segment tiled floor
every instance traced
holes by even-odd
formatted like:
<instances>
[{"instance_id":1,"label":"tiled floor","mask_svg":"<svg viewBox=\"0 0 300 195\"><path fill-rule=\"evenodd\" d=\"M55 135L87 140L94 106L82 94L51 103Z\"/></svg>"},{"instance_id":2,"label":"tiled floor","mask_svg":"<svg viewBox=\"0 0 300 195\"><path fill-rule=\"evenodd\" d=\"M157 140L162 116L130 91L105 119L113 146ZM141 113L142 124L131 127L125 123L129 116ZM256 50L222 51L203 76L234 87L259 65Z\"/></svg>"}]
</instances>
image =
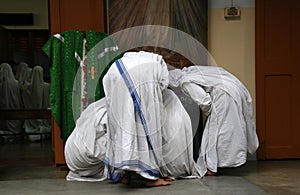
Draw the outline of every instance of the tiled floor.
<instances>
[{"instance_id":1,"label":"tiled floor","mask_svg":"<svg viewBox=\"0 0 300 195\"><path fill-rule=\"evenodd\" d=\"M50 140L45 141L34 143L22 142L0 145L0 194L96 194L158 194L162 195L173 194L185 194L189 195L194 194L200 195L201 194L252 194L294 194L300 194L300 160L257 161L251 160L244 165L238 168L224 169L221 176L208 176L201 179L192 179L178 180L174 181L172 185L164 187L146 188L137 181L133 181L132 185L113 184L108 181L92 183L84 182L69 182L64 179L67 172L66 166L55 166L53 163L53 157Z\"/></svg>"}]
</instances>

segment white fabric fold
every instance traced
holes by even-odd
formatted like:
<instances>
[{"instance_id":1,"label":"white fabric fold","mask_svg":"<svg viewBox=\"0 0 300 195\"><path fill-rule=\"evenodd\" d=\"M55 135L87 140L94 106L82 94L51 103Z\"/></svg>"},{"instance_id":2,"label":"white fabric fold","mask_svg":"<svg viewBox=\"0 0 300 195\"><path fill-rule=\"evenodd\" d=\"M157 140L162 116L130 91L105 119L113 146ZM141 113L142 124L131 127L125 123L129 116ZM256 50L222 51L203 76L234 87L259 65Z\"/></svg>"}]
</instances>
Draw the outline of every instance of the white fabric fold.
<instances>
[{"instance_id":1,"label":"white fabric fold","mask_svg":"<svg viewBox=\"0 0 300 195\"><path fill-rule=\"evenodd\" d=\"M163 124L163 128L162 135L163 141L162 150L165 166L164 164L163 168L167 173L168 177L180 178L199 178L203 176L206 172L205 166L201 167L196 164L193 158L193 133L191 120L187 112L179 99L175 93L172 90L166 89L163 92L163 102L165 109L165 120Z\"/></svg>"},{"instance_id":2,"label":"white fabric fold","mask_svg":"<svg viewBox=\"0 0 300 195\"><path fill-rule=\"evenodd\" d=\"M21 109L21 100L20 89L18 81L15 79L11 66L7 63L3 63L1 64L0 65L0 97L0 109ZM0 133L8 133L17 134L22 132L22 128L21 124L22 124L20 120L0 120Z\"/></svg>"},{"instance_id":3,"label":"white fabric fold","mask_svg":"<svg viewBox=\"0 0 300 195\"><path fill-rule=\"evenodd\" d=\"M112 167L116 170L111 170L115 175L122 174L124 170L129 170L134 171L149 179L156 179L160 170L162 155L161 151L162 141L162 118L161 116L163 112L162 95L161 91L167 87L168 83L168 72L166 64L160 55L147 52L127 52L121 59L130 76L136 90L141 100L141 109L145 117L146 124L150 134L147 138L142 124L134 106L132 98L126 85L120 73L117 68L116 63L112 64L106 75L103 78L104 89L108 104L108 121L109 131L108 150L106 156L106 164L110 167ZM151 150L147 139L151 140L153 146L153 150Z\"/></svg>"},{"instance_id":4,"label":"white fabric fold","mask_svg":"<svg viewBox=\"0 0 300 195\"><path fill-rule=\"evenodd\" d=\"M89 105L81 114L76 123L75 129L73 130L71 134L68 138L65 144L65 157L67 165L70 170L66 178L66 179L70 181L74 180L79 181L102 181L106 179L106 175L104 173L104 159L106 150L107 134L107 111L106 102L105 98L103 98Z\"/></svg>"},{"instance_id":5,"label":"white fabric fold","mask_svg":"<svg viewBox=\"0 0 300 195\"><path fill-rule=\"evenodd\" d=\"M23 86L22 94L22 98L24 105L25 109L48 109L50 105L50 84L46 82L44 82L44 71L42 67L40 66L35 66L32 71L31 79L30 82L26 82ZM51 120L49 119L33 119L31 120L25 120L24 124L25 132L28 133L50 133L51 131ZM40 139L40 135L29 135L29 140L34 141Z\"/></svg>"},{"instance_id":6,"label":"white fabric fold","mask_svg":"<svg viewBox=\"0 0 300 195\"><path fill-rule=\"evenodd\" d=\"M204 165L211 171L216 172L218 167L234 167L242 165L246 162L248 153L251 154L257 150L259 144L253 117L252 103L252 99L246 87L233 75L221 67L209 66L199 66L195 65L178 70L172 70L169 72L170 78L170 86L180 86L182 90L197 102L200 107L207 106L209 100L208 93L211 99L211 107L209 110L210 115L208 116L202 138L201 146L197 162L200 167ZM208 110L204 107L204 112Z\"/></svg>"}]
</instances>

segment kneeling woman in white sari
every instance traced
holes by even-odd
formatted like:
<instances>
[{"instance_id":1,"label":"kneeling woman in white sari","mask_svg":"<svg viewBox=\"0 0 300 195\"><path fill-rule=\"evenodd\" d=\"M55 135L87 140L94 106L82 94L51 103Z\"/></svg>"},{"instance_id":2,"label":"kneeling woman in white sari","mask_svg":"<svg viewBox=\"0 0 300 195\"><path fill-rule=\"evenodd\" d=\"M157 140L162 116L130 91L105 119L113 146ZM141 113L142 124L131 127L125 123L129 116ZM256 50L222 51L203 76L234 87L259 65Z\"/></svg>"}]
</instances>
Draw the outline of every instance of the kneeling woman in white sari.
<instances>
[{"instance_id":1,"label":"kneeling woman in white sari","mask_svg":"<svg viewBox=\"0 0 300 195\"><path fill-rule=\"evenodd\" d=\"M107 151L105 159L105 163L107 166L110 179L116 182L126 175L127 172L135 172L145 179L147 186L159 186L171 184L171 180L163 178L169 175L166 175L163 168L166 164L163 157L163 118L164 110L162 93L167 88L169 79L167 66L161 55L142 51L140 52L126 52L124 56L113 63L103 79L103 83L105 94L108 104L108 134ZM176 117L171 120L176 121Z\"/></svg>"},{"instance_id":2,"label":"kneeling woman in white sari","mask_svg":"<svg viewBox=\"0 0 300 195\"><path fill-rule=\"evenodd\" d=\"M181 70L177 69L169 71L170 81L170 86L175 87L179 86L183 92L191 97L200 107L203 112L207 114L207 119L203 134L199 155L197 163L200 167L206 167L208 176L217 173L217 167L236 167L245 163L247 159L248 154L253 154L258 147L258 140L255 125L253 118L252 103L252 99L247 89L236 77L220 67L210 66L190 66Z\"/></svg>"},{"instance_id":3,"label":"kneeling woman in white sari","mask_svg":"<svg viewBox=\"0 0 300 195\"><path fill-rule=\"evenodd\" d=\"M106 150L107 136L107 116L106 112L107 110L105 97L99 100L91 104L83 111L78 119L77 119L75 128L71 134L68 138L65 144L65 157L67 165L70 170L66 178L67 180L86 181L101 181L106 179L104 172L104 162L103 162Z\"/></svg>"},{"instance_id":4,"label":"kneeling woman in white sari","mask_svg":"<svg viewBox=\"0 0 300 195\"><path fill-rule=\"evenodd\" d=\"M107 119L106 110L107 110L105 98L104 98L89 105L81 114L72 133L67 140L65 147L65 156L67 165L70 170L66 178L68 181L102 181L107 179L107 170L105 170L104 159L107 148ZM192 136L192 130L190 118L176 95L173 91L167 89L163 91L164 119L163 118L162 138L163 142L162 147L162 154L164 165L160 168L166 177L179 178L199 178L204 175L205 169L198 167L193 159Z\"/></svg>"}]
</instances>

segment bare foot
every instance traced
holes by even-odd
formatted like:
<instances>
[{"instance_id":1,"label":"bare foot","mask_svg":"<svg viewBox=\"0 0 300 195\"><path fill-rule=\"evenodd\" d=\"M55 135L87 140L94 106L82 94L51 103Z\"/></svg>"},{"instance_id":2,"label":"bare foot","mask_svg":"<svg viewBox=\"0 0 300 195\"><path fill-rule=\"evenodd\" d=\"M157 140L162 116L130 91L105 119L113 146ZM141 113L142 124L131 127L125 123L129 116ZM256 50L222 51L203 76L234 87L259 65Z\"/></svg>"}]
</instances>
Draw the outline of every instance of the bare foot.
<instances>
[{"instance_id":1,"label":"bare foot","mask_svg":"<svg viewBox=\"0 0 300 195\"><path fill-rule=\"evenodd\" d=\"M174 180L172 178L164 177L165 178L160 178L166 181L168 181L172 182Z\"/></svg>"},{"instance_id":2,"label":"bare foot","mask_svg":"<svg viewBox=\"0 0 300 195\"><path fill-rule=\"evenodd\" d=\"M207 171L205 175L208 176L216 176L218 174L215 172L213 172L208 169L207 170Z\"/></svg>"},{"instance_id":3,"label":"bare foot","mask_svg":"<svg viewBox=\"0 0 300 195\"><path fill-rule=\"evenodd\" d=\"M164 186L171 185L172 183L172 181L168 179L171 179L169 178L165 179L159 178L157 180L153 181L149 181L149 179L146 183L146 186L149 187L153 187Z\"/></svg>"},{"instance_id":4,"label":"bare foot","mask_svg":"<svg viewBox=\"0 0 300 195\"><path fill-rule=\"evenodd\" d=\"M125 172L123 176L119 179L119 182L125 184L129 184L130 182L131 176L130 178L130 173L126 172Z\"/></svg>"}]
</instances>

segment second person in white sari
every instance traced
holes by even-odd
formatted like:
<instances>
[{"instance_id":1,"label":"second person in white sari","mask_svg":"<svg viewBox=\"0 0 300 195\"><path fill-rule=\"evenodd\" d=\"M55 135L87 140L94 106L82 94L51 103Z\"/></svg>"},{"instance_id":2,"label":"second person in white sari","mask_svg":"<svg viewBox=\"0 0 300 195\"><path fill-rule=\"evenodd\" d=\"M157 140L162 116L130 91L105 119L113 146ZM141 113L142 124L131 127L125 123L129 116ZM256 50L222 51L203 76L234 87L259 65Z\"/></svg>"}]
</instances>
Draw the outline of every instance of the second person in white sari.
<instances>
[{"instance_id":1,"label":"second person in white sari","mask_svg":"<svg viewBox=\"0 0 300 195\"><path fill-rule=\"evenodd\" d=\"M181 70L179 69L169 71L170 79L170 86L176 87L179 86L183 92L190 96L200 107L207 116L207 120L205 126L202 138L201 146L197 162L199 166L207 168L207 174L211 175L217 173L219 167L236 167L245 163L249 154L253 154L257 149L259 144L253 117L252 103L252 99L246 87L233 75L221 67L209 66L198 66L194 66L186 67Z\"/></svg>"}]
</instances>

